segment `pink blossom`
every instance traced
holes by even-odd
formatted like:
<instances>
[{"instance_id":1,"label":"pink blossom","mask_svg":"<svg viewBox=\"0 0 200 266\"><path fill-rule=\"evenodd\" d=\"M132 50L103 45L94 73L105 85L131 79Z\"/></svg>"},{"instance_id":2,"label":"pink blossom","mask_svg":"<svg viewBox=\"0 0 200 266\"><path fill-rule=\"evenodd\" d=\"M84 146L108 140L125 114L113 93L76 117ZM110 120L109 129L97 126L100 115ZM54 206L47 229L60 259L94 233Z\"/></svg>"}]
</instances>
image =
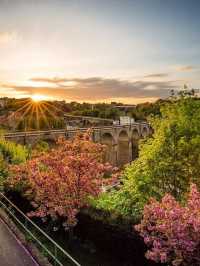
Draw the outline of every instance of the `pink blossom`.
<instances>
[{"instance_id":1,"label":"pink blossom","mask_svg":"<svg viewBox=\"0 0 200 266\"><path fill-rule=\"evenodd\" d=\"M184 265L200 265L200 193L195 184L191 184L190 190L187 201L184 206L180 205L175 199L175 198L168 194L164 196L160 203L154 199L151 199L149 204L144 207L143 218L140 224L134 227L144 239L145 244L150 248L146 253L146 257L156 262L167 263L177 266Z\"/></svg>"}]
</instances>

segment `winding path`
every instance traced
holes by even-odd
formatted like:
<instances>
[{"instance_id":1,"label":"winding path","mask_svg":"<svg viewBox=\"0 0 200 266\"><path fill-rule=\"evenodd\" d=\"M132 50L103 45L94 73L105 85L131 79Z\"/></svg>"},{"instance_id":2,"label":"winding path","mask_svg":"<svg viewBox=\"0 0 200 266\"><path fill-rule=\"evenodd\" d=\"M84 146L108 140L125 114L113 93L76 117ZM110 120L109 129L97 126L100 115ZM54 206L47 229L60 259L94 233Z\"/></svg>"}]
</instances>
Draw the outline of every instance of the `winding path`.
<instances>
[{"instance_id":1,"label":"winding path","mask_svg":"<svg viewBox=\"0 0 200 266\"><path fill-rule=\"evenodd\" d=\"M0 219L0 265L3 266L39 266L36 261L32 258L28 251L27 251L17 239L4 222Z\"/></svg>"}]
</instances>

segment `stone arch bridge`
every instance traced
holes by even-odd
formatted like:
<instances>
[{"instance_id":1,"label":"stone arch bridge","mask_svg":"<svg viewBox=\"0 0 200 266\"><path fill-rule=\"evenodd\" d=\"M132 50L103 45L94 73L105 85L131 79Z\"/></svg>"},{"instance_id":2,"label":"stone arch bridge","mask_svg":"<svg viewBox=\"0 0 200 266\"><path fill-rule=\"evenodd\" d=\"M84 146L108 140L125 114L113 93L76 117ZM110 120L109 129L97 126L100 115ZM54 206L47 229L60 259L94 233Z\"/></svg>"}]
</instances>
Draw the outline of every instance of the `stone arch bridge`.
<instances>
[{"instance_id":1,"label":"stone arch bridge","mask_svg":"<svg viewBox=\"0 0 200 266\"><path fill-rule=\"evenodd\" d=\"M92 128L92 136L94 142L98 142L104 144L108 146L105 159L114 165L121 166L127 163L129 163L137 157L138 153L138 143L139 139L144 138L151 134L151 129L148 124L143 122L139 123L135 123L130 125L116 125L100 127L96 127ZM88 128L80 128L76 129L66 129L58 130L38 131L16 132L6 134L5 137L6 139L22 144L28 144L32 145L36 144L40 140L44 140L50 144L55 142L60 137L64 137L68 139L72 138L77 132L84 132L88 130Z\"/></svg>"}]
</instances>

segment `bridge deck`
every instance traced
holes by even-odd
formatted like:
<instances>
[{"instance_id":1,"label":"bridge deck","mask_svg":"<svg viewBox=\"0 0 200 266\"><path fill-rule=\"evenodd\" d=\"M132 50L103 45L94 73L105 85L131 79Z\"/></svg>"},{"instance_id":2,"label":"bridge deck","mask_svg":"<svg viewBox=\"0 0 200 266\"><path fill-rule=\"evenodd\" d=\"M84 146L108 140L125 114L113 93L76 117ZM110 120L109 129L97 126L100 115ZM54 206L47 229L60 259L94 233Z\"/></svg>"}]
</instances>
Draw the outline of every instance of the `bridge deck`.
<instances>
[{"instance_id":1,"label":"bridge deck","mask_svg":"<svg viewBox=\"0 0 200 266\"><path fill-rule=\"evenodd\" d=\"M39 130L21 131L9 132L3 135L8 139L14 137L35 136L42 135L53 133L51 134L57 134L74 133L81 131L86 131L90 128L79 128L69 129L65 128L67 129L59 129L43 130ZM125 128L129 128L133 126L141 126L141 125L145 126L149 126L148 123L144 122L135 122L134 124L128 125L114 125L98 127L91 127L92 131L110 130L115 129Z\"/></svg>"},{"instance_id":2,"label":"bridge deck","mask_svg":"<svg viewBox=\"0 0 200 266\"><path fill-rule=\"evenodd\" d=\"M15 237L14 235L3 221L0 218L0 265L3 266L39 266L30 255L26 250Z\"/></svg>"}]
</instances>

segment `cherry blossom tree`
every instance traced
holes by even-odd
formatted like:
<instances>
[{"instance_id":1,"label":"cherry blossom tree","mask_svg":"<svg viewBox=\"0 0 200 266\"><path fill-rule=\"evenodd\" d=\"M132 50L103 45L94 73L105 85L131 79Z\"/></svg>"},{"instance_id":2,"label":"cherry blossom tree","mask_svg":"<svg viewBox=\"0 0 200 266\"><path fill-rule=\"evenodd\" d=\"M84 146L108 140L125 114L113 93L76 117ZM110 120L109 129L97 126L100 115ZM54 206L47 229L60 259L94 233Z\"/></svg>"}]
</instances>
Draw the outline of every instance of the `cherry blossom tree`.
<instances>
[{"instance_id":1,"label":"cherry blossom tree","mask_svg":"<svg viewBox=\"0 0 200 266\"><path fill-rule=\"evenodd\" d=\"M92 142L90 137L90 133L88 132L83 135L79 134L72 140L59 139L57 148L51 150L47 153L42 154L38 157L30 160L24 164L12 167L11 170L12 175L9 181L9 186L14 187L19 186L24 195L30 199L35 209L29 214L30 216L49 217L56 219L60 217L64 218L64 222L63 224L66 228L75 226L77 222L77 215L81 208L87 207L91 197L97 197L102 190L102 186L116 182L117 174L117 169L112 167L109 163L103 163L103 155L105 150L105 146Z\"/></svg>"},{"instance_id":2,"label":"cherry blossom tree","mask_svg":"<svg viewBox=\"0 0 200 266\"><path fill-rule=\"evenodd\" d=\"M192 184L190 190L186 203L183 205L177 202L173 196L166 194L160 202L156 201L155 199L151 199L149 204L145 206L143 214L143 219L139 225L135 226L136 229L144 239L144 241L149 248L146 254L146 257L156 262L166 263L169 265L179 266L180 265L200 265L200 193L197 189L196 185Z\"/></svg>"}]
</instances>

